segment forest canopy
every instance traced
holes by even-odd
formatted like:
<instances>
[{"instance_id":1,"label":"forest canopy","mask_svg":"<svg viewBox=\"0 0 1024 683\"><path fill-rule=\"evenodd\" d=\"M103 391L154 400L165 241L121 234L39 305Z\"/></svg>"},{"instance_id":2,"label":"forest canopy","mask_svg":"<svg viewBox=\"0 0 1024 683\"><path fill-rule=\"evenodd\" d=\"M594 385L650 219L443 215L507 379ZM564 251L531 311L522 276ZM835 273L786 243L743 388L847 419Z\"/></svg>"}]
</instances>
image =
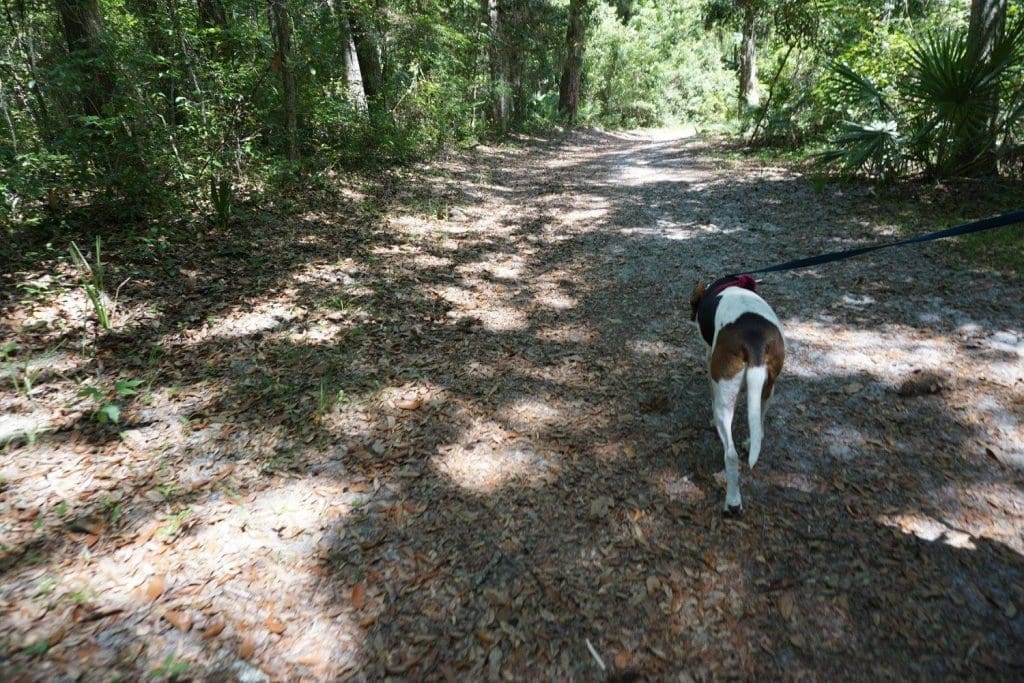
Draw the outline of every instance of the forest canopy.
<instances>
[{"instance_id":1,"label":"forest canopy","mask_svg":"<svg viewBox=\"0 0 1024 683\"><path fill-rule=\"evenodd\" d=\"M317 170L399 163L452 146L567 125L622 127L687 125L819 159L840 173L884 179L1021 173L1024 122L1024 12L1007 0L937 1L761 0L314 0L50 0L2 0L0 72L0 216L9 235L70 220L133 221L186 208L225 218L236 195L251 194Z\"/></svg>"}]
</instances>

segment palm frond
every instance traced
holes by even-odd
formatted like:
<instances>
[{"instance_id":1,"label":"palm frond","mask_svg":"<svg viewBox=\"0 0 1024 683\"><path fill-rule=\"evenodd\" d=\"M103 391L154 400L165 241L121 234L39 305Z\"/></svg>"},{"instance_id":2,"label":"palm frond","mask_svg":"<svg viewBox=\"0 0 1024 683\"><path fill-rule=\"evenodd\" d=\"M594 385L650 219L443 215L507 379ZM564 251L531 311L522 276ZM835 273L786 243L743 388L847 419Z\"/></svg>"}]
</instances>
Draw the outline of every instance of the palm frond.
<instances>
[{"instance_id":1,"label":"palm frond","mask_svg":"<svg viewBox=\"0 0 1024 683\"><path fill-rule=\"evenodd\" d=\"M867 124L848 122L844 125L843 133L832 141L833 148L816 156L821 163L839 163L847 172L864 173L885 180L895 176L904 165L903 140L899 133L896 121L891 119L874 121Z\"/></svg>"},{"instance_id":2,"label":"palm frond","mask_svg":"<svg viewBox=\"0 0 1024 683\"><path fill-rule=\"evenodd\" d=\"M881 89L869 78L858 73L848 65L841 62L831 62L830 69L837 77L841 92L848 97L868 106L882 115L888 117L893 115L894 109Z\"/></svg>"}]
</instances>

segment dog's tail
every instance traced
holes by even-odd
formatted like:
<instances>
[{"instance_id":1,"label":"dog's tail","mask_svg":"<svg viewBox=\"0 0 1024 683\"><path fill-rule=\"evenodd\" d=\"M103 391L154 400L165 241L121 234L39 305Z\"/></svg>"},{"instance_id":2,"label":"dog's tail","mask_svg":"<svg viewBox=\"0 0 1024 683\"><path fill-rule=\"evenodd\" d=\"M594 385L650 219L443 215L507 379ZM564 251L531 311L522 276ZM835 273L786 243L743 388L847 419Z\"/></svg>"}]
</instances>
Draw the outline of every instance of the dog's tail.
<instances>
[{"instance_id":1,"label":"dog's tail","mask_svg":"<svg viewBox=\"0 0 1024 683\"><path fill-rule=\"evenodd\" d=\"M748 463L751 468L756 464L761 449L763 437L762 416L762 393L768 374L766 365L752 365L747 367L745 376L746 382L747 406L750 440Z\"/></svg>"}]
</instances>

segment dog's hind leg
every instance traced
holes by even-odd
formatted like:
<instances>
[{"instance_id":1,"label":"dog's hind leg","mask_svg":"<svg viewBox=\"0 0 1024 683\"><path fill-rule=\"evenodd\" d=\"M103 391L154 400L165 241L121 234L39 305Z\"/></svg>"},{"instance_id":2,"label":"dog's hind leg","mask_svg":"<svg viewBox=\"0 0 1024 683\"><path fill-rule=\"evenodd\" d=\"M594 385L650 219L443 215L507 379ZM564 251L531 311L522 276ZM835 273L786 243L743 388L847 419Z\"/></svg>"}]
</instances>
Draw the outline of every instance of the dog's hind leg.
<instances>
[{"instance_id":1,"label":"dog's hind leg","mask_svg":"<svg viewBox=\"0 0 1024 683\"><path fill-rule=\"evenodd\" d=\"M707 353L707 359L706 366L709 370L708 375L708 381L709 381L713 397L717 396L717 392L716 383L710 373L710 368L712 356L712 348L708 346ZM712 412L709 421L709 425L712 429L716 427L716 422L714 406L713 403Z\"/></svg>"},{"instance_id":2,"label":"dog's hind leg","mask_svg":"<svg viewBox=\"0 0 1024 683\"><path fill-rule=\"evenodd\" d=\"M740 391L745 373L741 371L731 378L723 378L713 383L714 391L713 407L715 424L719 437L723 444L726 479L726 496L724 509L727 514L738 513L742 508L742 501L739 488L739 461L731 430L736 400Z\"/></svg>"}]
</instances>

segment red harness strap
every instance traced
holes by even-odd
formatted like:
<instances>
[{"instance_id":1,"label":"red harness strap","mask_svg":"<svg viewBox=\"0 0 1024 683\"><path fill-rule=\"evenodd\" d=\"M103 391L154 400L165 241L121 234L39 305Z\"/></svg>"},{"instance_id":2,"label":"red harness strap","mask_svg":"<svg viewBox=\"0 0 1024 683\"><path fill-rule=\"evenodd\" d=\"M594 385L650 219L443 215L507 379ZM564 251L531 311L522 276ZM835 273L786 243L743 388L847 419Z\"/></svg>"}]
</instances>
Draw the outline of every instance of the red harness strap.
<instances>
[{"instance_id":1,"label":"red harness strap","mask_svg":"<svg viewBox=\"0 0 1024 683\"><path fill-rule=\"evenodd\" d=\"M751 275L741 275L718 285L704 295L707 297L711 297L715 296L728 288L737 286L752 291L756 291L756 281Z\"/></svg>"}]
</instances>

